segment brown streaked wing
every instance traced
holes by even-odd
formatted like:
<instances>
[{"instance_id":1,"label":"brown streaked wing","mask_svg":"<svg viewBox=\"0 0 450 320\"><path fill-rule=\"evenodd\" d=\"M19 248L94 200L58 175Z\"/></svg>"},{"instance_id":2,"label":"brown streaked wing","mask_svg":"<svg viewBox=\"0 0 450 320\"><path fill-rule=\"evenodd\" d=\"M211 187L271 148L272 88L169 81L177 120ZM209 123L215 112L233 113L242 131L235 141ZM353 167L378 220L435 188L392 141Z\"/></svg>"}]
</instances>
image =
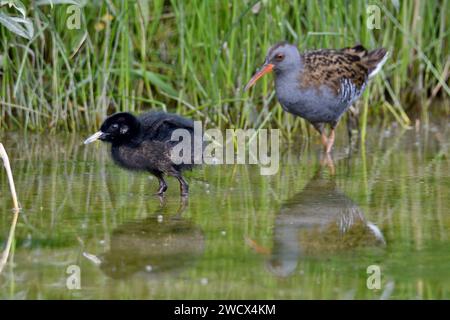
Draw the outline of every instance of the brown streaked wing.
<instances>
[{"instance_id":1,"label":"brown streaked wing","mask_svg":"<svg viewBox=\"0 0 450 320\"><path fill-rule=\"evenodd\" d=\"M321 50L307 52L302 55L304 69L300 76L299 82L302 89L313 88L318 88L323 85L327 86L338 94L343 80L348 79L360 90L367 80L368 72L367 68L363 64L361 59L365 54L365 49L361 46L357 46L353 48L347 48L340 50L329 50L325 49Z\"/></svg>"}]
</instances>

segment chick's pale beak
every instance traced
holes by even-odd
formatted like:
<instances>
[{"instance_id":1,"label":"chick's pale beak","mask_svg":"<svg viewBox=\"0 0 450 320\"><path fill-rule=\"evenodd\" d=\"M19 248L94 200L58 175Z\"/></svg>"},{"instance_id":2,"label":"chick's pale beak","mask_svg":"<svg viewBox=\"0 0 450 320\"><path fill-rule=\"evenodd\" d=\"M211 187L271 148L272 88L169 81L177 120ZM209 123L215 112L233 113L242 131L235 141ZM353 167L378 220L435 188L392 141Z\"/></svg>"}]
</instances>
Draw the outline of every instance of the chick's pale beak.
<instances>
[{"instance_id":1,"label":"chick's pale beak","mask_svg":"<svg viewBox=\"0 0 450 320\"><path fill-rule=\"evenodd\" d=\"M97 140L103 136L105 134L101 131L99 131L95 133L89 137L84 141L84 144L88 144L93 142Z\"/></svg>"},{"instance_id":2,"label":"chick's pale beak","mask_svg":"<svg viewBox=\"0 0 450 320\"><path fill-rule=\"evenodd\" d=\"M269 63L265 64L264 64L262 68L252 77L245 87L244 91L245 90L247 90L257 82L257 80L267 73L271 72L273 69L274 65Z\"/></svg>"}]
</instances>

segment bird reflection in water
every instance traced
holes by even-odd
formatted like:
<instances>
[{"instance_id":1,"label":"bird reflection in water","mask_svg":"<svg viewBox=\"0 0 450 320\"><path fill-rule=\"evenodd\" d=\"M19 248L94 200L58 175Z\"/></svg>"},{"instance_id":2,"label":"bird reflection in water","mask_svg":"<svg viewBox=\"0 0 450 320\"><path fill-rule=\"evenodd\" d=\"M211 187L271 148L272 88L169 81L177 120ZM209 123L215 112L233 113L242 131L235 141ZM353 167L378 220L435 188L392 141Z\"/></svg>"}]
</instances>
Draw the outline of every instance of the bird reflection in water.
<instances>
[{"instance_id":1,"label":"bird reflection in water","mask_svg":"<svg viewBox=\"0 0 450 320\"><path fill-rule=\"evenodd\" d=\"M182 271L195 263L204 252L204 236L201 229L181 216L187 205L187 200L182 200L180 208L176 214L171 216L158 214L143 219L128 222L118 227L112 231L109 251L97 258L99 267L106 275L116 279L126 278L138 273L144 273L150 275L172 275ZM89 258L90 254L85 254L85 257Z\"/></svg>"},{"instance_id":2,"label":"bird reflection in water","mask_svg":"<svg viewBox=\"0 0 450 320\"><path fill-rule=\"evenodd\" d=\"M348 196L338 189L332 171L330 177L324 177L321 166L314 176L307 184L303 190L285 202L275 220L273 246L272 250L260 246L251 239L247 239L248 245L258 252L269 256L267 266L269 271L277 276L286 277L290 275L296 270L298 262L301 257L306 257L353 250L358 248L374 246L385 246L385 241L383 235L379 228L371 222L366 220L362 211Z\"/></svg>"}]
</instances>

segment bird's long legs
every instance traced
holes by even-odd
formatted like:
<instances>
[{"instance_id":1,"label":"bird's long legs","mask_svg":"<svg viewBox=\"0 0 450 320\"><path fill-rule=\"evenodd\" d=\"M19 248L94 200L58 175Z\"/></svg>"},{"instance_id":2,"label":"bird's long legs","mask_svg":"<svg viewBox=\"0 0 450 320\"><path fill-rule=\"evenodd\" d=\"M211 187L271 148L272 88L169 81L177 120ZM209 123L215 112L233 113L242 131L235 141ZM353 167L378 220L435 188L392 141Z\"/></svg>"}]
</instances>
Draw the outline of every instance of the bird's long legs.
<instances>
[{"instance_id":1,"label":"bird's long legs","mask_svg":"<svg viewBox=\"0 0 450 320\"><path fill-rule=\"evenodd\" d=\"M325 152L328 154L331 152L334 142L335 138L335 125L337 124L333 123L331 125L330 133L327 137L325 130L325 124L323 123L313 123L314 128L320 133L321 137L321 142L324 147Z\"/></svg>"},{"instance_id":2,"label":"bird's long legs","mask_svg":"<svg viewBox=\"0 0 450 320\"><path fill-rule=\"evenodd\" d=\"M166 191L168 187L166 182L163 177L163 174L161 173L154 173L154 175L158 178L159 184L159 188L155 195L162 196L163 196L164 192Z\"/></svg>"},{"instance_id":3,"label":"bird's long legs","mask_svg":"<svg viewBox=\"0 0 450 320\"><path fill-rule=\"evenodd\" d=\"M183 197L188 196L189 192L189 186L187 182L184 179L180 173L177 173L173 175L176 177L180 184L180 195Z\"/></svg>"},{"instance_id":4,"label":"bird's long legs","mask_svg":"<svg viewBox=\"0 0 450 320\"><path fill-rule=\"evenodd\" d=\"M329 154L331 151L334 144L335 136L335 129L333 128L331 128L329 137L328 137L326 145L326 149L325 149L327 154Z\"/></svg>"},{"instance_id":5,"label":"bird's long legs","mask_svg":"<svg viewBox=\"0 0 450 320\"><path fill-rule=\"evenodd\" d=\"M324 150L326 150L328 145L328 138L323 130L321 133L321 143L323 144L324 148Z\"/></svg>"},{"instance_id":6,"label":"bird's long legs","mask_svg":"<svg viewBox=\"0 0 450 320\"><path fill-rule=\"evenodd\" d=\"M325 124L323 123L312 123L314 127L319 133L321 136L321 142L324 147L325 151L327 149L328 143L328 138L325 132Z\"/></svg>"},{"instance_id":7,"label":"bird's long legs","mask_svg":"<svg viewBox=\"0 0 450 320\"><path fill-rule=\"evenodd\" d=\"M174 172L166 173L168 174L175 177L179 181L180 185L180 190L181 196L187 196L189 192L189 187L187 182L185 181L180 172L174 170ZM159 188L155 195L162 196L163 196L168 187L166 182L163 176L165 174L161 172L155 172L151 171L151 173L157 177L159 182Z\"/></svg>"},{"instance_id":8,"label":"bird's long legs","mask_svg":"<svg viewBox=\"0 0 450 320\"><path fill-rule=\"evenodd\" d=\"M335 127L337 123L333 123L332 122L329 136L326 135L325 130L325 124L323 123L313 123L314 128L320 133L321 137L321 141L324 147L324 152L325 156L322 160L321 163L322 165L326 165L329 167L331 175L335 175L335 168L333 160L331 156L331 151L334 144L335 136Z\"/></svg>"}]
</instances>

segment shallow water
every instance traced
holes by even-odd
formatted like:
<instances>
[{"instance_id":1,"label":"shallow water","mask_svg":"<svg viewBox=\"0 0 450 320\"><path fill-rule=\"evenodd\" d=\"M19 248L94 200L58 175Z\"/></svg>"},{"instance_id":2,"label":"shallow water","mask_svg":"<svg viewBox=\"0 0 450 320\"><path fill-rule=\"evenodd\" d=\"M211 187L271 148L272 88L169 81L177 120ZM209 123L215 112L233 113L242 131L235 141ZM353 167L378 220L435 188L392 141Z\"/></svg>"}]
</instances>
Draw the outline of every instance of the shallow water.
<instances>
[{"instance_id":1,"label":"shallow water","mask_svg":"<svg viewBox=\"0 0 450 320\"><path fill-rule=\"evenodd\" d=\"M4 134L0 137L11 159L22 211L16 230L9 262L0 276L0 299L41 299L58 298L91 299L112 298L165 299L170 298L201 299L300 299L400 299L450 298L450 183L448 151L450 127L445 123L415 130L404 130L394 127L370 128L365 146L348 152L343 124L334 153L336 176L330 176L330 168L322 164L318 139L301 140L294 145L284 145L279 173L263 177L256 165L234 165L206 167L186 175L192 190L187 204L179 200L177 181L169 179L169 191L163 202L151 194L157 190L157 181L144 174L130 173L115 166L109 157L107 145L102 144L83 146L84 136L60 136ZM11 223L11 202L5 171L0 172L0 243L4 248ZM80 267L81 290L71 290L67 288L70 266ZM368 267L373 265L381 270L380 289L368 288Z\"/></svg>"}]
</instances>

